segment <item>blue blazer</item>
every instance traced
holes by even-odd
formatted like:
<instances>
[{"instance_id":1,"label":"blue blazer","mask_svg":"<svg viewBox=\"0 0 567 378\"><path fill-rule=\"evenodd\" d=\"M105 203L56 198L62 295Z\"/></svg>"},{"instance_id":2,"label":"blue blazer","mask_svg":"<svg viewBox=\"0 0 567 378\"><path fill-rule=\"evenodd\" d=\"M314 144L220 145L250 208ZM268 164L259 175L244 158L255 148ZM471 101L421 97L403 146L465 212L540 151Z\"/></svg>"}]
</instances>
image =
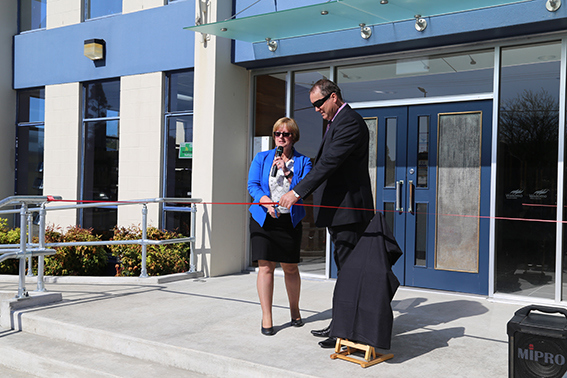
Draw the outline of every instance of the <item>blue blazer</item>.
<instances>
[{"instance_id":1,"label":"blue blazer","mask_svg":"<svg viewBox=\"0 0 567 378\"><path fill-rule=\"evenodd\" d=\"M259 203L259 200L265 195L270 197L269 179L276 149L259 152L252 161L249 172L248 185L248 190L255 203ZM310 159L306 156L299 153L294 148L293 152L294 162L294 174L290 186L290 190L311 170L312 164ZM253 217L262 227L268 214L266 208L261 205L251 205L250 212ZM292 222L295 228L304 217L306 212L303 206L292 206L290 210ZM304 203L300 199L297 203Z\"/></svg>"}]
</instances>

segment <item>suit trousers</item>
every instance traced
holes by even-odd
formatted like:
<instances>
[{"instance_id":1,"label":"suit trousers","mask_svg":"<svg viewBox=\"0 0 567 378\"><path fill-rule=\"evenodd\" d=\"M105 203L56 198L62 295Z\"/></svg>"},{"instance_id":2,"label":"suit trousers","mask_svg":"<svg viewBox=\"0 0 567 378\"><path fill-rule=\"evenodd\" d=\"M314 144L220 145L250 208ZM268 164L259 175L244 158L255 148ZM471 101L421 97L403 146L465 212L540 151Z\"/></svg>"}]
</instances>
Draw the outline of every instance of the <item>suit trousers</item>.
<instances>
[{"instance_id":1,"label":"suit trousers","mask_svg":"<svg viewBox=\"0 0 567 378\"><path fill-rule=\"evenodd\" d=\"M362 236L370 221L362 222L338 226L329 227L329 232L331 236L331 239L334 245L334 258L337 268L337 272L340 273L340 270Z\"/></svg>"}]
</instances>

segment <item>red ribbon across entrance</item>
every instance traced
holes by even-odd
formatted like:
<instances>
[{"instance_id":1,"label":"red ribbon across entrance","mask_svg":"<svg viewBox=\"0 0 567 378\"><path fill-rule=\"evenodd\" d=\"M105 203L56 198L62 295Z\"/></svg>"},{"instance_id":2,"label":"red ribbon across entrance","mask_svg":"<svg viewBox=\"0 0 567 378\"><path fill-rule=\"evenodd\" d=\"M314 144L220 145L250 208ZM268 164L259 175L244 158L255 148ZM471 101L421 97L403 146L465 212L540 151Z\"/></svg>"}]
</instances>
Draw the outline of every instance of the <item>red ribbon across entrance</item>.
<instances>
[{"instance_id":1,"label":"red ribbon across entrance","mask_svg":"<svg viewBox=\"0 0 567 378\"><path fill-rule=\"evenodd\" d=\"M501 217L494 217L478 215L448 214L441 214L417 212L413 212L390 210L375 210L380 212L403 213L429 215L445 216L470 218L504 220L531 222L554 223L567 223L567 221L561 221L545 219L523 218ZM278 205L278 202L267 203L245 202L198 202L198 204L209 205L237 205L241 206L258 205ZM127 203L138 202L136 201L109 201L87 200L60 200L48 195L48 202L62 202L85 203ZM338 209L356 210L363 211L376 211L372 209L360 208L342 207L296 203L294 206L314 207ZM554 205L548 205L528 204L524 203L523 206L554 207ZM174 201L167 203L175 203Z\"/></svg>"}]
</instances>

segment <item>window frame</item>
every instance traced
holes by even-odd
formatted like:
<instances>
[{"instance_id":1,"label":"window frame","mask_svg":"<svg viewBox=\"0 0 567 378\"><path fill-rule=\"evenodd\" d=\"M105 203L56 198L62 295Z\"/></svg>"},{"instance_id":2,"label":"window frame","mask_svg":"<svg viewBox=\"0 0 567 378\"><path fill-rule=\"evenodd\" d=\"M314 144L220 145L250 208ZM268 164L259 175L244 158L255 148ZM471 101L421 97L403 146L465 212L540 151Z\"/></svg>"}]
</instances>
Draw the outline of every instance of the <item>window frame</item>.
<instances>
[{"instance_id":1,"label":"window frame","mask_svg":"<svg viewBox=\"0 0 567 378\"><path fill-rule=\"evenodd\" d=\"M34 31L39 30L45 30L47 21L47 0L40 0L40 4L42 5L40 9L45 11L40 13L46 14L44 18L40 24L44 24L34 28L32 24L33 24L30 19L30 29L22 30L22 18L23 6L22 1L26 1L30 3L35 0L18 0L18 17L17 21L18 25L18 33L20 34ZM30 6L30 16L33 21L33 7Z\"/></svg>"},{"instance_id":2,"label":"window frame","mask_svg":"<svg viewBox=\"0 0 567 378\"><path fill-rule=\"evenodd\" d=\"M163 198L167 198L168 186L168 161L169 119L177 117L194 117L194 101L191 105L191 109L177 110L171 111L171 76L176 74L185 73L191 73L193 76L193 88L192 95L194 95L194 83L195 73L194 69L185 69L183 70L179 70L167 72L165 73L164 98L164 114L163 141L164 139L162 158L163 163L162 168L162 179L161 192ZM172 227L168 227L167 220L168 212L177 212L190 213L190 208L186 207L177 206L174 204L162 203L160 206L160 224L163 229L169 229ZM192 192L191 195L187 198L192 198Z\"/></svg>"},{"instance_id":3,"label":"window frame","mask_svg":"<svg viewBox=\"0 0 567 378\"><path fill-rule=\"evenodd\" d=\"M120 78L109 79L90 81L82 83L81 110L80 149L79 154L80 162L79 171L78 200L95 200L93 199L85 199L85 184L86 172L85 168L86 142L86 135L87 125L90 124L101 122L117 121L117 126L118 142L120 138L120 101L118 104L118 115L114 115L106 117L97 117L87 118L87 103L88 97L86 92L89 85L99 83L105 83L114 82L118 83L118 97L120 100L121 83ZM85 228L85 209L79 208L77 212L77 224ZM104 206L103 209L112 209L117 211L117 205ZM118 148L118 159L120 152Z\"/></svg>"},{"instance_id":4,"label":"window frame","mask_svg":"<svg viewBox=\"0 0 567 378\"><path fill-rule=\"evenodd\" d=\"M14 195L30 195L26 189L26 193L21 193L18 191L19 181L21 147L20 138L21 128L28 127L43 128L45 133L45 87L37 87L33 88L22 89L17 91L16 118L16 128L15 151L15 164L14 187ZM28 120L22 121L20 118L20 111L22 104L21 105L20 95L25 92L37 91L38 89L43 96L37 97L43 100L43 113L40 120ZM42 180L41 189L43 194L43 172L44 150L43 148L41 162L41 169L38 168L38 172L41 173L41 182ZM27 149L25 154L29 156L29 149Z\"/></svg>"}]
</instances>

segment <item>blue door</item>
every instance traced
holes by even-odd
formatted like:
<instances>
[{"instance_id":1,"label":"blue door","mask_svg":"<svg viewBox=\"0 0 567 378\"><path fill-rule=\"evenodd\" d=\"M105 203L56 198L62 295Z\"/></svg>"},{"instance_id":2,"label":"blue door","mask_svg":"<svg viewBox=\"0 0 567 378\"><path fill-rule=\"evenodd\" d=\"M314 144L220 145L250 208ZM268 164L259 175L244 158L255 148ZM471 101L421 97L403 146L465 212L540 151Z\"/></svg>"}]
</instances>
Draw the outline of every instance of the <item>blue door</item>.
<instances>
[{"instance_id":1,"label":"blue door","mask_svg":"<svg viewBox=\"0 0 567 378\"><path fill-rule=\"evenodd\" d=\"M357 110L365 119L374 137L371 143L371 153L376 161L375 169L370 170L375 182L376 209L383 212L404 254L394 267L394 272L403 285L410 286L482 294L487 294L488 288L490 170L492 101L474 101L462 103L447 103Z\"/></svg>"}]
</instances>

